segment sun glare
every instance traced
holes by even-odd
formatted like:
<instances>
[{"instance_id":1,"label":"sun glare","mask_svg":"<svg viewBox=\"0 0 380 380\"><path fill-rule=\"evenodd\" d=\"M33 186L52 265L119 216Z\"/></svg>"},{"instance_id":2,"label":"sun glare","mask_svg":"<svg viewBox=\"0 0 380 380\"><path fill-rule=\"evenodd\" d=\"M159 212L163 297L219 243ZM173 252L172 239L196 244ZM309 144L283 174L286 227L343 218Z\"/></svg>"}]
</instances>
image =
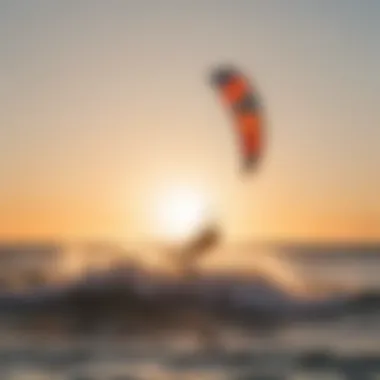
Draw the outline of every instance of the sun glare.
<instances>
[{"instance_id":1,"label":"sun glare","mask_svg":"<svg viewBox=\"0 0 380 380\"><path fill-rule=\"evenodd\" d=\"M156 194L155 217L155 229L157 234L161 237L170 240L181 240L186 238L196 231L204 221L206 214L206 198L204 194L197 189L188 187L177 187L164 190Z\"/></svg>"}]
</instances>

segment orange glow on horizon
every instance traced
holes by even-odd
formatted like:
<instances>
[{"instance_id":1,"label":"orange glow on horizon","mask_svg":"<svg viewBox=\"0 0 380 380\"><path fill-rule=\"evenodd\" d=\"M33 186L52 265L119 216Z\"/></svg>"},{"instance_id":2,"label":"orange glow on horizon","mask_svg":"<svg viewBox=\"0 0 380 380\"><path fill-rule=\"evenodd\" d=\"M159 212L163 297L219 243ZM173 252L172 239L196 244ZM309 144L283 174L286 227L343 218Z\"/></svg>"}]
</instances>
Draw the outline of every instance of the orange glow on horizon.
<instances>
[{"instance_id":1,"label":"orange glow on horizon","mask_svg":"<svg viewBox=\"0 0 380 380\"><path fill-rule=\"evenodd\" d=\"M116 212L94 204L92 208L76 203L57 203L57 207L48 207L42 203L36 204L28 208L21 204L17 207L3 207L4 212L0 216L0 239L49 239L78 237L95 239L105 237L124 240L133 239L173 239L183 238L190 234L204 222L205 201L200 193L180 192L177 198L172 198L169 192L161 204L157 201L155 210L151 209L150 219L123 214L123 210ZM220 223L224 226L227 240L251 240L279 240L283 239L306 240L373 241L380 240L380 218L368 215L343 215L308 213L295 210L291 211L279 208L275 211L264 208L259 214L252 212L252 219L247 209L247 217L245 221L225 215L225 220Z\"/></svg>"}]
</instances>

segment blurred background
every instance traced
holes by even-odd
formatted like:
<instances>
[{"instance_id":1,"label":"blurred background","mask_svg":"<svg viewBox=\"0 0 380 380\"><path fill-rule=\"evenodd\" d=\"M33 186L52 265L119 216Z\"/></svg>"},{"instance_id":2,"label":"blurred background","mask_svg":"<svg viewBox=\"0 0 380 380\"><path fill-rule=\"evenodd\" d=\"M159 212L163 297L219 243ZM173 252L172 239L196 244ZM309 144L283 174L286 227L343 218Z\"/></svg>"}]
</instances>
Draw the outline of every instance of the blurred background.
<instances>
[{"instance_id":1,"label":"blurred background","mask_svg":"<svg viewBox=\"0 0 380 380\"><path fill-rule=\"evenodd\" d=\"M380 52L377 40L380 30L380 4L374 0L353 1L241 0L178 1L170 0L92 1L0 0L0 379L182 379L300 379L315 376L368 379L380 372L380 227L379 126ZM265 147L259 168L247 176L239 170L241 155L234 133L234 122L210 82L210 72L221 64L235 64L249 79L263 102Z\"/></svg>"}]
</instances>

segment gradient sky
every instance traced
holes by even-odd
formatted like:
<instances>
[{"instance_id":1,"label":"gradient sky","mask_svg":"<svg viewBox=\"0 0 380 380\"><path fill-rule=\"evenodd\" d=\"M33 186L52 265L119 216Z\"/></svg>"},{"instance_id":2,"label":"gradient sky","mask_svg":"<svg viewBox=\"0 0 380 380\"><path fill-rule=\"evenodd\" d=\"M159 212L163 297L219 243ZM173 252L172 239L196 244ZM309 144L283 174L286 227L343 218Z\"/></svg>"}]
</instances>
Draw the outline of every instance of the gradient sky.
<instances>
[{"instance_id":1,"label":"gradient sky","mask_svg":"<svg viewBox=\"0 0 380 380\"><path fill-rule=\"evenodd\" d=\"M260 0L194 0L188 1L162 0L64 0L0 0L0 237L5 239L55 237L111 237L138 239L153 235L151 207L159 187L182 183L197 187L213 201L213 212L218 214L230 237L354 239L380 239L380 74L380 2L376 0ZM227 115L207 81L208 69L222 62L232 62L239 66L258 84L266 107L270 139L266 157L259 174L242 181L237 170L238 158Z\"/></svg>"}]
</instances>

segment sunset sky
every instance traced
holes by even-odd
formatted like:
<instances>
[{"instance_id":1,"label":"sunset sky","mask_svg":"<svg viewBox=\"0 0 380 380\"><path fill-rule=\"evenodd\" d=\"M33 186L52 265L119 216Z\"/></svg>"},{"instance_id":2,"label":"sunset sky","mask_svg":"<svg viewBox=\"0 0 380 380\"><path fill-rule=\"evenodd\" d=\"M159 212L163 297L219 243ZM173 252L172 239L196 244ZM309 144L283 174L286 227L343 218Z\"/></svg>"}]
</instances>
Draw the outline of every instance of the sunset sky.
<instances>
[{"instance_id":1,"label":"sunset sky","mask_svg":"<svg viewBox=\"0 0 380 380\"><path fill-rule=\"evenodd\" d=\"M192 213L182 208L184 203L206 210L222 224L229 238L322 239L380 239L380 21L380 2L375 0L245 0L194 0L188 1L164 0L61 0L0 0L0 239L13 239L81 237L86 238L151 239L172 234L177 220L165 221L173 213ZM258 85L267 111L269 142L260 172L243 179L238 170L238 154L228 115L208 82L209 69L224 62L237 64Z\"/></svg>"}]
</instances>

